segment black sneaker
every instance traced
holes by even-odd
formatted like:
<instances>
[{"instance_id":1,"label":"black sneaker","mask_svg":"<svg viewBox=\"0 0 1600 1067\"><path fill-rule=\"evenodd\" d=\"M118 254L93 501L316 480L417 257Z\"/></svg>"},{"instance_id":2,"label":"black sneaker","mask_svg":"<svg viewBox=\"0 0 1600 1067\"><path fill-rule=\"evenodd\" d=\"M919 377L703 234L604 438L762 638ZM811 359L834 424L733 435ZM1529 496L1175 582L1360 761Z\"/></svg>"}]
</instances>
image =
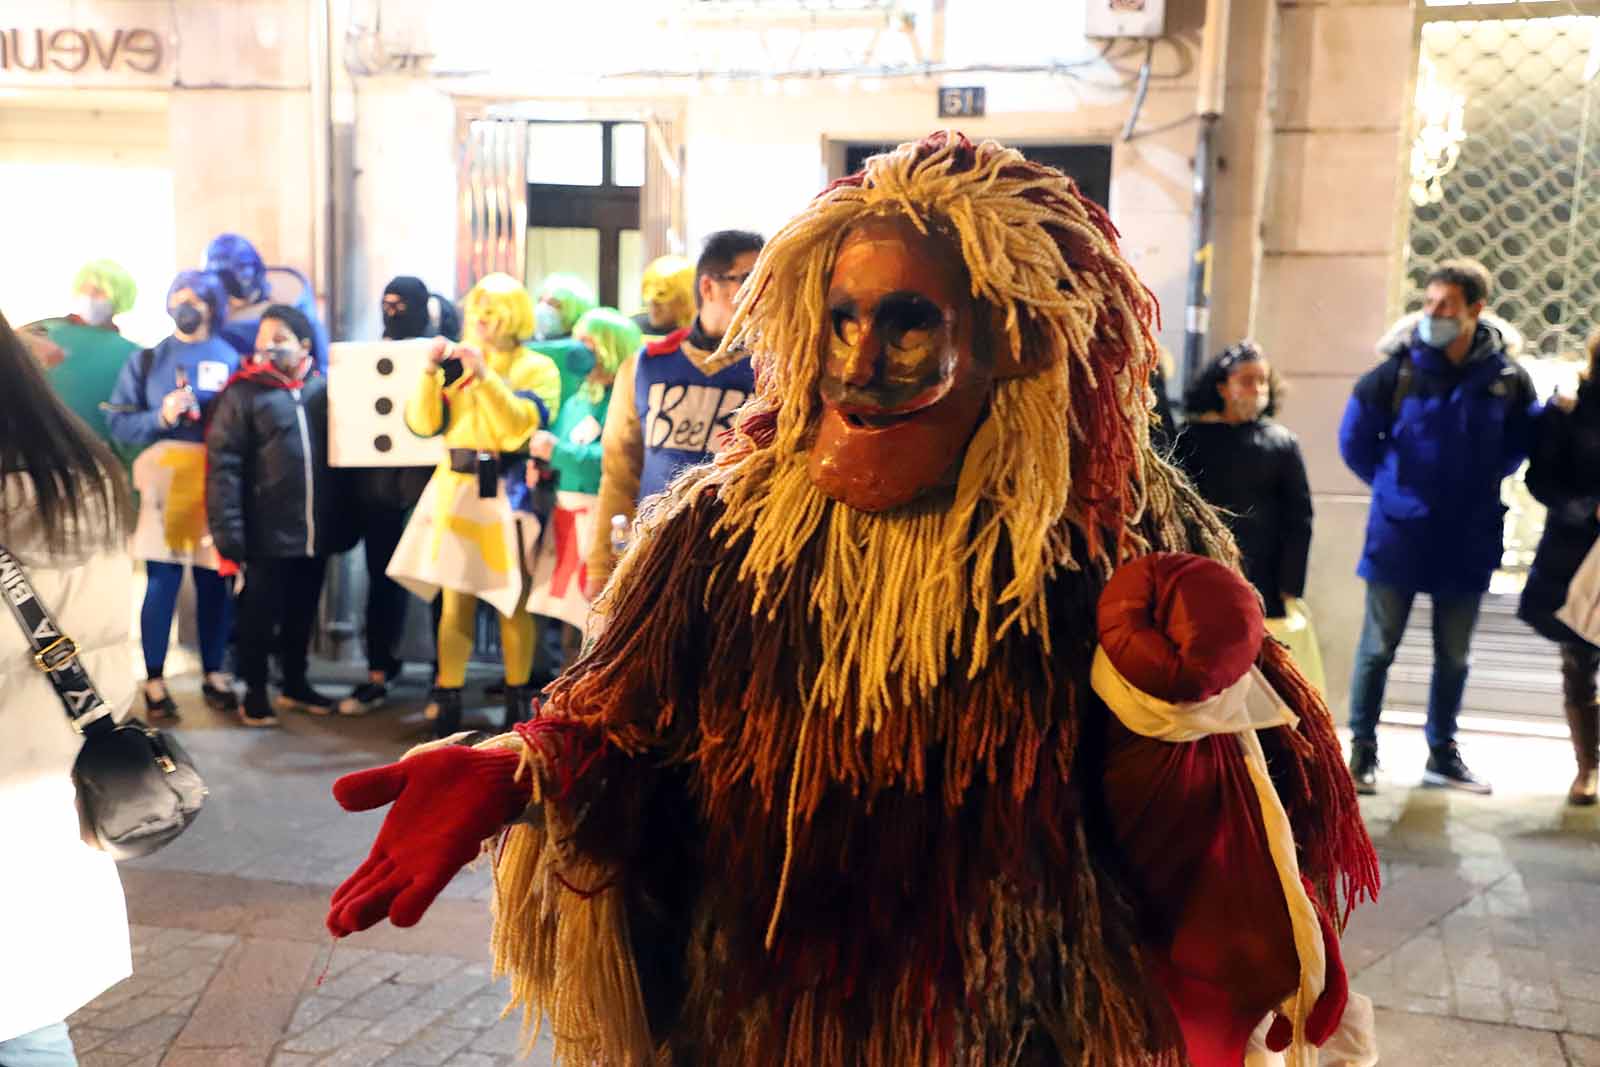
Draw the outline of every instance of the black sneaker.
<instances>
[{"instance_id":1,"label":"black sneaker","mask_svg":"<svg viewBox=\"0 0 1600 1067\"><path fill-rule=\"evenodd\" d=\"M462 692L460 688L447 688L437 687L432 690L429 703L437 710L432 720L434 737L442 739L450 736L460 730L463 716Z\"/></svg>"},{"instance_id":2,"label":"black sneaker","mask_svg":"<svg viewBox=\"0 0 1600 1067\"><path fill-rule=\"evenodd\" d=\"M1473 775L1463 762L1456 742L1450 742L1444 745L1433 747L1423 775L1423 785L1431 787L1449 788L1485 795L1492 793L1491 785Z\"/></svg>"},{"instance_id":3,"label":"black sneaker","mask_svg":"<svg viewBox=\"0 0 1600 1067\"><path fill-rule=\"evenodd\" d=\"M372 680L355 687L350 695L338 702L337 711L342 716L360 716L381 707L386 703L388 690L385 682Z\"/></svg>"},{"instance_id":4,"label":"black sneaker","mask_svg":"<svg viewBox=\"0 0 1600 1067\"><path fill-rule=\"evenodd\" d=\"M147 688L143 692L146 715L149 722L170 722L179 718L179 709L169 692L165 691L159 700L152 699Z\"/></svg>"},{"instance_id":5,"label":"black sneaker","mask_svg":"<svg viewBox=\"0 0 1600 1067\"><path fill-rule=\"evenodd\" d=\"M335 700L317 691L307 681L293 684L285 683L277 702L280 710L296 710L318 716L327 716L335 710Z\"/></svg>"},{"instance_id":6,"label":"black sneaker","mask_svg":"<svg viewBox=\"0 0 1600 1067\"><path fill-rule=\"evenodd\" d=\"M1349 768L1358 795L1375 795L1377 791L1376 772L1379 766L1376 743L1372 741L1352 740Z\"/></svg>"},{"instance_id":7,"label":"black sneaker","mask_svg":"<svg viewBox=\"0 0 1600 1067\"><path fill-rule=\"evenodd\" d=\"M208 682L202 682L202 696L207 706L213 710L228 713L235 712L239 706L239 700L236 692L230 687L212 687Z\"/></svg>"},{"instance_id":8,"label":"black sneaker","mask_svg":"<svg viewBox=\"0 0 1600 1067\"><path fill-rule=\"evenodd\" d=\"M260 690L249 690L246 695L242 705L237 711L243 726L261 728L278 726L279 722L266 693Z\"/></svg>"}]
</instances>

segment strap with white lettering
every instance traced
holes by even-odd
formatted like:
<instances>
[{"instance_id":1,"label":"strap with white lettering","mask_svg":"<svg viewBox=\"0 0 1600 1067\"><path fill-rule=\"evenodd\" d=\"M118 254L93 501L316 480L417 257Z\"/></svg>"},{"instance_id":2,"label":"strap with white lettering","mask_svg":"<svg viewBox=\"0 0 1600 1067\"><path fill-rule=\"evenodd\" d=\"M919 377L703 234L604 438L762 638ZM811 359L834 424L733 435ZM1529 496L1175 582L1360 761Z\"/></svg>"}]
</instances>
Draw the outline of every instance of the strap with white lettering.
<instances>
[{"instance_id":1,"label":"strap with white lettering","mask_svg":"<svg viewBox=\"0 0 1600 1067\"><path fill-rule=\"evenodd\" d=\"M37 595L19 561L0 545L0 588L32 651L34 664L50 681L75 729L85 733L115 726L110 710L79 660L77 646L63 631Z\"/></svg>"}]
</instances>

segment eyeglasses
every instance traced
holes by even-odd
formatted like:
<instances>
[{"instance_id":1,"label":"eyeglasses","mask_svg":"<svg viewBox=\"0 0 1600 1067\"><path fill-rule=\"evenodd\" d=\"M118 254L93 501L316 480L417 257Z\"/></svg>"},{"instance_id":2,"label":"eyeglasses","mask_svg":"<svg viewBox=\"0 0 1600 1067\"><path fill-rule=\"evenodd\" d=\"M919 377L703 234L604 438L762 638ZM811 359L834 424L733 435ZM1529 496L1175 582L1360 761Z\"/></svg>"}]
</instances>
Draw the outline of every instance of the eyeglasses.
<instances>
[{"instance_id":1,"label":"eyeglasses","mask_svg":"<svg viewBox=\"0 0 1600 1067\"><path fill-rule=\"evenodd\" d=\"M710 275L716 280L720 282L730 283L736 286L742 286L747 279L751 276L752 271L747 271L742 273L722 273Z\"/></svg>"}]
</instances>

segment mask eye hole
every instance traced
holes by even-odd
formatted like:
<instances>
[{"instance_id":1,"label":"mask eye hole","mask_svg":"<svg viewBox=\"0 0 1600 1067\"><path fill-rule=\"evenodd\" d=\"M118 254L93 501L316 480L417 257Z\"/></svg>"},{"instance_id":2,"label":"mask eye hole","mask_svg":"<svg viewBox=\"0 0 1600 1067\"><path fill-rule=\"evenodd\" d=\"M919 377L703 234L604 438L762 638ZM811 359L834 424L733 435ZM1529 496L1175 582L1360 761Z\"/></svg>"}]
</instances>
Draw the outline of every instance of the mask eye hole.
<instances>
[{"instance_id":1,"label":"mask eye hole","mask_svg":"<svg viewBox=\"0 0 1600 1067\"><path fill-rule=\"evenodd\" d=\"M856 316L853 308L840 307L832 310L831 315L833 333L836 338L849 345L854 345L859 342L861 333L861 325Z\"/></svg>"},{"instance_id":2,"label":"mask eye hole","mask_svg":"<svg viewBox=\"0 0 1600 1067\"><path fill-rule=\"evenodd\" d=\"M926 340L924 336L937 328L943 322L943 315L939 306L925 297L915 294L892 294L881 302L876 313L875 320L887 343L895 347L903 347Z\"/></svg>"}]
</instances>

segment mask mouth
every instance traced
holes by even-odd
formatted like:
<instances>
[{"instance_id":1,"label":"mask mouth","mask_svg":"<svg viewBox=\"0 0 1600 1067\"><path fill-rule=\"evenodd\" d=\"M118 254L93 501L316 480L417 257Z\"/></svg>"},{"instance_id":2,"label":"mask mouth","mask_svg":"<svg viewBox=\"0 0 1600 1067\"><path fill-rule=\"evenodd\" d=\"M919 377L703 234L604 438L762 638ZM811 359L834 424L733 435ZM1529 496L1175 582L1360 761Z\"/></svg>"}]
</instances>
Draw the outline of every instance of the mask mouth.
<instances>
[{"instance_id":1,"label":"mask mouth","mask_svg":"<svg viewBox=\"0 0 1600 1067\"><path fill-rule=\"evenodd\" d=\"M860 389L829 379L823 380L820 390L825 405L835 410L850 428L869 431L890 429L910 421L943 400L954 386L954 377L940 375L932 383L924 382L901 386L890 386L879 389Z\"/></svg>"}]
</instances>

